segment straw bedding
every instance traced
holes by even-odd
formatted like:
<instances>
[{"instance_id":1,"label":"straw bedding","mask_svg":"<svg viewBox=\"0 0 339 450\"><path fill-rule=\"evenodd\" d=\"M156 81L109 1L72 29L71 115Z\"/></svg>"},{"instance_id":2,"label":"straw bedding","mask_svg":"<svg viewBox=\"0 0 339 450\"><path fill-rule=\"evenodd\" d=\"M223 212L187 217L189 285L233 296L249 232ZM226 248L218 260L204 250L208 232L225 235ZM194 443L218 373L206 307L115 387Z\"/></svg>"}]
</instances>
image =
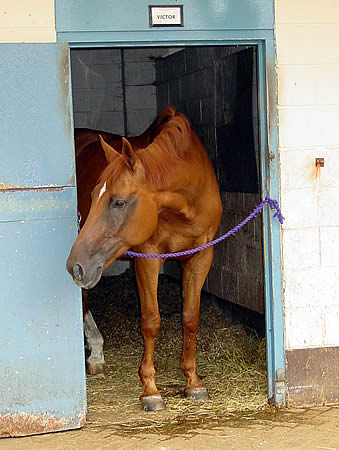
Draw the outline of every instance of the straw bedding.
<instances>
[{"instance_id":1,"label":"straw bedding","mask_svg":"<svg viewBox=\"0 0 339 450\"><path fill-rule=\"evenodd\" d=\"M160 276L158 294L160 311L162 319L161 330L157 339L155 353L156 379L157 385L167 406L167 410L159 413L145 413L141 408L139 400L141 385L138 375L138 369L143 349L143 344L140 328L140 311L136 287L132 271L128 270L120 276L106 277L89 293L89 303L97 324L105 339L105 356L107 368L107 376L89 376L87 380L88 388L88 424L93 427L113 427L117 431L127 433L172 430L194 424L220 423L242 412L250 413L263 410L267 407L267 391L265 341L247 334L242 326L233 324L223 316L215 306L201 305L201 317L197 345L198 372L208 389L212 400L204 403L193 403L182 396L186 381L179 367L182 343L181 304L180 286L177 281L171 279L164 275Z\"/></svg>"}]
</instances>

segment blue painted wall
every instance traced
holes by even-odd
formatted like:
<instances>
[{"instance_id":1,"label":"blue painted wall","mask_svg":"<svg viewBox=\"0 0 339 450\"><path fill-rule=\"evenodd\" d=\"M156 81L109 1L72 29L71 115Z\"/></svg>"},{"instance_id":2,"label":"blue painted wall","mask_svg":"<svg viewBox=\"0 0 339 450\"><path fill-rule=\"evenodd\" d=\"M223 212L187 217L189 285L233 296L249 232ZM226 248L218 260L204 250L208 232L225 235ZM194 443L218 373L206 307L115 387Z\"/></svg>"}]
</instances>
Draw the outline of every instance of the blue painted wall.
<instances>
[{"instance_id":1,"label":"blue painted wall","mask_svg":"<svg viewBox=\"0 0 339 450\"><path fill-rule=\"evenodd\" d=\"M83 367L82 336L82 313L79 307L79 292L65 273L65 260L76 235L76 222L71 216L67 219L55 218L40 220L32 218L13 222L0 222L0 240L1 246L0 275L1 293L3 304L1 313L0 342L0 358L2 368L0 372L0 414L24 412L33 414L48 413L57 418L77 416L86 410L82 371ZM1 210L7 206L1 201L0 206Z\"/></svg>"},{"instance_id":2,"label":"blue painted wall","mask_svg":"<svg viewBox=\"0 0 339 450\"><path fill-rule=\"evenodd\" d=\"M128 3L111 0L102 0L98 3L88 0L55 0L56 16L56 26L57 32L119 31L141 31L149 28L148 5L178 5L177 0L161 1L157 0L153 1L141 0ZM227 29L232 30L247 29L273 29L274 23L273 0L183 0L178 3L183 5L185 30L208 30Z\"/></svg>"},{"instance_id":3,"label":"blue painted wall","mask_svg":"<svg viewBox=\"0 0 339 450\"><path fill-rule=\"evenodd\" d=\"M2 126L6 133L1 133L0 139L3 155L0 159L0 182L10 185L24 187L54 185L74 185L74 154L72 137L70 102L70 95L68 81L68 50L67 46L51 44L37 45L31 45L1 44L1 54L0 77L1 81L0 100L1 104L0 109Z\"/></svg>"}]
</instances>

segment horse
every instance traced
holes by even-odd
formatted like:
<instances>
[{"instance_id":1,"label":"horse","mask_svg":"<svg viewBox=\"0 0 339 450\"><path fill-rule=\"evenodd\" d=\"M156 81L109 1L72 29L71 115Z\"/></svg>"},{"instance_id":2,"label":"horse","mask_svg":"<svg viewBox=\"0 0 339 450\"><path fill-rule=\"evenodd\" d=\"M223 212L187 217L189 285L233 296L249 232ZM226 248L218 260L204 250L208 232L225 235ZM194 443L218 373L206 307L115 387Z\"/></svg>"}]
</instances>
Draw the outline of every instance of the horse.
<instances>
[{"instance_id":1,"label":"horse","mask_svg":"<svg viewBox=\"0 0 339 450\"><path fill-rule=\"evenodd\" d=\"M169 257L168 253L183 251L201 246L212 240L219 228L222 212L222 207L216 175L204 147L184 114L177 112L174 107L168 107L166 121L149 144L137 151L129 140L123 138L121 153L100 137L101 144L108 164L93 191L91 207L87 219L71 249L66 265L68 271L76 285L88 290L98 283L105 268L128 251L145 254L161 254L160 258L135 257L135 270L141 308L141 328L144 344L144 350L139 369L139 375L142 383L141 404L145 411L157 411L167 408L155 383L154 352L155 340L160 328L160 318L157 297L158 276L161 265ZM197 373L196 350L196 340L200 314L200 294L213 260L213 246L196 253L174 257L180 262L182 269L183 305L182 317L183 327L183 344L180 366L186 378L185 396L195 401L205 401L209 399L208 391Z\"/></svg>"},{"instance_id":2,"label":"horse","mask_svg":"<svg viewBox=\"0 0 339 450\"><path fill-rule=\"evenodd\" d=\"M92 192L96 185L100 176L108 164L103 150L100 143L99 134L103 137L107 143L111 145L120 152L122 148L122 137L116 134L108 133L104 131L84 128L75 128L74 133L76 168L77 194L79 221L80 230L87 218L91 205L91 200ZM82 288L82 297L84 329L86 344L89 354L86 358L86 367L89 374L93 375L101 373L105 373L106 369L103 350L103 338L88 307L88 291ZM135 149L138 149L149 144L154 138L159 131L162 124L168 119L170 112L168 108L164 108L162 112L140 136L131 137L130 141Z\"/></svg>"}]
</instances>

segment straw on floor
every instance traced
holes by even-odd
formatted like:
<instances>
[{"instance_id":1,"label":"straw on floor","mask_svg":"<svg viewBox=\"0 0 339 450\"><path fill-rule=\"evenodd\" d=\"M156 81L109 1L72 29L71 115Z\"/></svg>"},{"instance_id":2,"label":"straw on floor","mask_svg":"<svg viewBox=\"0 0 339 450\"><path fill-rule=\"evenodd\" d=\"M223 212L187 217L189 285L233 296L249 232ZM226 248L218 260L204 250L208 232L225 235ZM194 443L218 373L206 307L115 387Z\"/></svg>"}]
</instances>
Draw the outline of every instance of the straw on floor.
<instances>
[{"instance_id":1,"label":"straw on floor","mask_svg":"<svg viewBox=\"0 0 339 450\"><path fill-rule=\"evenodd\" d=\"M203 403L194 403L184 397L183 392L185 380L179 366L182 343L182 332L180 308L180 288L176 282L164 278L159 281L159 300L162 323L155 350L156 382L168 409L159 413L145 413L141 408L139 400L141 385L138 375L138 369L143 348L136 290L129 273L120 277L121 289L115 282L114 291L115 301L112 301L112 280L104 280L100 287L92 293L92 311L105 338L105 354L107 369L106 377L98 376L88 376L88 424L100 428L107 425L125 432L137 432L163 430L179 424L215 420L219 421L245 411L253 412L265 409L267 405L267 382L265 341L248 335L242 325L235 325L225 318L216 307L202 305L197 347L198 372L208 388L211 400Z\"/></svg>"}]
</instances>

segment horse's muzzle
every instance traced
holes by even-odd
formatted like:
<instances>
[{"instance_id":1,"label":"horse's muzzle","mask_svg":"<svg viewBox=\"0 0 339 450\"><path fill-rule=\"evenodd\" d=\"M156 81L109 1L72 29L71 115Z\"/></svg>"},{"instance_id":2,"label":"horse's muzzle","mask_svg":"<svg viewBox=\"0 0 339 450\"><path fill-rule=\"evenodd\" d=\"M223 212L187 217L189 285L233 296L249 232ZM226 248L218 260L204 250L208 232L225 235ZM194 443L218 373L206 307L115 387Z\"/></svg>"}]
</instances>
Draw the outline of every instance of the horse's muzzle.
<instances>
[{"instance_id":1,"label":"horse's muzzle","mask_svg":"<svg viewBox=\"0 0 339 450\"><path fill-rule=\"evenodd\" d=\"M87 272L83 265L78 262L73 264L69 261L67 261L67 270L72 277L74 282L80 287L85 289L89 289L93 287L97 284L101 277L103 269L102 265L97 266L95 270L88 270Z\"/></svg>"}]
</instances>

